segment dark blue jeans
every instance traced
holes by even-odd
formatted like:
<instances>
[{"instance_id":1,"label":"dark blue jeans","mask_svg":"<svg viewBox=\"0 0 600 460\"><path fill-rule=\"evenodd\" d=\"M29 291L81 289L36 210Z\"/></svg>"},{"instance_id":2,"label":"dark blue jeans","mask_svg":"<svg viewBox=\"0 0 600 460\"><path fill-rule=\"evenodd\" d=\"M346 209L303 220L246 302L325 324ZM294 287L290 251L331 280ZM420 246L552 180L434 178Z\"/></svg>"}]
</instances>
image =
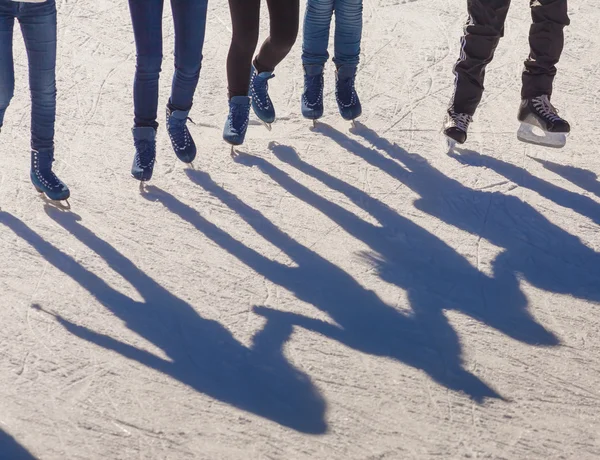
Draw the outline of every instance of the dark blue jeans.
<instances>
[{"instance_id":1,"label":"dark blue jeans","mask_svg":"<svg viewBox=\"0 0 600 460\"><path fill-rule=\"evenodd\" d=\"M363 0L308 0L305 15L302 60L304 65L324 65L329 58L328 45L332 17L335 11L334 62L337 67L344 65L356 67L359 63L363 18Z\"/></svg>"},{"instance_id":2,"label":"dark blue jeans","mask_svg":"<svg viewBox=\"0 0 600 460\"><path fill-rule=\"evenodd\" d=\"M31 111L31 148L39 151L52 151L54 147L54 132L56 109L56 81L55 77L57 46L56 0L50 0L44 3L28 3L0 0L0 126L2 126L5 113L13 96L15 80L13 57L13 33L15 18L19 21L27 52L29 65L29 80L32 106Z\"/></svg>"},{"instance_id":3,"label":"dark blue jeans","mask_svg":"<svg viewBox=\"0 0 600 460\"><path fill-rule=\"evenodd\" d=\"M164 0L129 0L129 4L136 44L137 62L134 85L135 127L147 126L157 128L157 116L159 85L159 75L161 70L163 42L162 35L162 17ZM169 103L172 109L186 111L191 108L200 73L207 12L207 0L171 0L171 5L175 31L175 71L173 79L171 95Z\"/></svg>"}]
</instances>

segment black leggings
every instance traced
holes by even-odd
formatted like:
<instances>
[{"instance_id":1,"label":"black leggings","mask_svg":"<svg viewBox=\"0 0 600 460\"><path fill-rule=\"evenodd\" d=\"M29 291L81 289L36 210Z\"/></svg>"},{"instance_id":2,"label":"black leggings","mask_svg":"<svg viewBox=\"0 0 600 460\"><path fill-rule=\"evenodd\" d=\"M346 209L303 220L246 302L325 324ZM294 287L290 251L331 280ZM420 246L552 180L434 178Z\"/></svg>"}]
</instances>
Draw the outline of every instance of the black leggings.
<instances>
[{"instance_id":1,"label":"black leggings","mask_svg":"<svg viewBox=\"0 0 600 460\"><path fill-rule=\"evenodd\" d=\"M260 0L229 0L233 31L232 41L227 60L227 70L229 97L248 95L250 73L252 58L257 46L259 31L260 9ZM270 35L263 44L254 62L257 72L272 71L286 57L295 42L298 33L299 21L299 0L267 0L270 18Z\"/></svg>"}]
</instances>

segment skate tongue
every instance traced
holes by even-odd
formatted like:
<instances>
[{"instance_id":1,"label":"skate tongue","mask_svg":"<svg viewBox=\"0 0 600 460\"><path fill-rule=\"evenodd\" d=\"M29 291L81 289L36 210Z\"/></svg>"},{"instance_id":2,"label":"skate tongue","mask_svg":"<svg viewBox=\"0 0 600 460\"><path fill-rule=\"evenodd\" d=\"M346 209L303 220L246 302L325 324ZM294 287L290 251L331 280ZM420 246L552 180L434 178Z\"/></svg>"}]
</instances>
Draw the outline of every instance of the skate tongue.
<instances>
[{"instance_id":1,"label":"skate tongue","mask_svg":"<svg viewBox=\"0 0 600 460\"><path fill-rule=\"evenodd\" d=\"M337 74L340 79L349 79L355 77L356 73L356 69L357 70L355 66L348 65L344 65L337 68Z\"/></svg>"},{"instance_id":2,"label":"skate tongue","mask_svg":"<svg viewBox=\"0 0 600 460\"><path fill-rule=\"evenodd\" d=\"M174 118L180 120L186 120L188 119L189 111L184 111L174 110L176 111L172 111L170 115Z\"/></svg>"},{"instance_id":3,"label":"skate tongue","mask_svg":"<svg viewBox=\"0 0 600 460\"><path fill-rule=\"evenodd\" d=\"M304 66L305 74L309 76L314 76L322 74L324 69L323 66L319 65L306 65Z\"/></svg>"},{"instance_id":4,"label":"skate tongue","mask_svg":"<svg viewBox=\"0 0 600 460\"><path fill-rule=\"evenodd\" d=\"M236 105L249 105L250 103L250 98L247 96L233 96L230 100L230 102Z\"/></svg>"},{"instance_id":5,"label":"skate tongue","mask_svg":"<svg viewBox=\"0 0 600 460\"><path fill-rule=\"evenodd\" d=\"M133 128L134 139L137 140L146 140L151 141L155 139L156 133L155 129L151 127L137 127Z\"/></svg>"}]
</instances>

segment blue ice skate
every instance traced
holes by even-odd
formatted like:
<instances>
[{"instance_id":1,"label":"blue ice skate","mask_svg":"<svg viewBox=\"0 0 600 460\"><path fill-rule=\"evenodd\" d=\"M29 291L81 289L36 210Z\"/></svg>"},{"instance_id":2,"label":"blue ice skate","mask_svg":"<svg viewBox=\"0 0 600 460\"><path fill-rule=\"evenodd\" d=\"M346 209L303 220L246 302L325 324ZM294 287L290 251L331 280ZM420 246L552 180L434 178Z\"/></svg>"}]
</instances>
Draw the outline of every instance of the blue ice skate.
<instances>
[{"instance_id":1,"label":"blue ice skate","mask_svg":"<svg viewBox=\"0 0 600 460\"><path fill-rule=\"evenodd\" d=\"M44 193L49 200L60 201L67 200L70 196L70 190L55 174L52 170L52 164L54 160L53 150L40 151L32 150L31 155L31 165L30 178L36 190L40 193Z\"/></svg>"},{"instance_id":2,"label":"blue ice skate","mask_svg":"<svg viewBox=\"0 0 600 460\"><path fill-rule=\"evenodd\" d=\"M253 65L250 82L250 95L252 102L252 108L257 117L264 122L270 130L270 124L274 122L275 118L275 111L271 100L268 93L268 81L275 76L272 72L257 72Z\"/></svg>"},{"instance_id":3,"label":"blue ice skate","mask_svg":"<svg viewBox=\"0 0 600 460\"><path fill-rule=\"evenodd\" d=\"M148 181L152 178L153 170L156 158L156 130L151 127L134 127L132 131L134 139L135 151L134 159L131 171L132 176L136 179L143 182Z\"/></svg>"}]
</instances>

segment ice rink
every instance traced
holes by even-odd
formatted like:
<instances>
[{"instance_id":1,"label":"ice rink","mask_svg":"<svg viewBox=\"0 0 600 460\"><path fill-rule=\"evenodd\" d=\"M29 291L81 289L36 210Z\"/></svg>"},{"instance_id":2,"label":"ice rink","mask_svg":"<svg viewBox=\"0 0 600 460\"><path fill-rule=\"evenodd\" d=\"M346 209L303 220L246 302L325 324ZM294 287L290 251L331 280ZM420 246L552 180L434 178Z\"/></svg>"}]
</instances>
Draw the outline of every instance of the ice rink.
<instances>
[{"instance_id":1,"label":"ice rink","mask_svg":"<svg viewBox=\"0 0 600 460\"><path fill-rule=\"evenodd\" d=\"M227 112L225 61L232 31L226 1L210 0L203 68L189 127L199 148L195 169L185 167L173 154L163 123L173 69L173 29L169 7L165 11L165 59L162 72L157 167L144 193L132 177L132 86L136 52L126 0L59 0L58 108L55 171L71 187L70 213L43 202L29 181L29 101L26 58L20 33L15 34L17 90L0 135L0 459L84 460L141 459L197 460L585 459L600 459L600 127L600 11L594 1L571 0L571 21L552 101L573 127L565 149L554 150L521 143L516 138L521 72L528 51L529 1L513 2L505 35L487 72L486 92L464 149L448 156L440 130L454 80L452 73L466 12L465 0L365 0L363 46L357 86L364 114L355 128L339 117L335 101L333 63L326 68L325 116L315 129L299 112L302 87L301 34L291 54L277 69L269 89L279 117L269 132L252 115L246 143L234 159L220 137ZM267 35L268 15L264 4L261 39Z\"/></svg>"}]
</instances>

